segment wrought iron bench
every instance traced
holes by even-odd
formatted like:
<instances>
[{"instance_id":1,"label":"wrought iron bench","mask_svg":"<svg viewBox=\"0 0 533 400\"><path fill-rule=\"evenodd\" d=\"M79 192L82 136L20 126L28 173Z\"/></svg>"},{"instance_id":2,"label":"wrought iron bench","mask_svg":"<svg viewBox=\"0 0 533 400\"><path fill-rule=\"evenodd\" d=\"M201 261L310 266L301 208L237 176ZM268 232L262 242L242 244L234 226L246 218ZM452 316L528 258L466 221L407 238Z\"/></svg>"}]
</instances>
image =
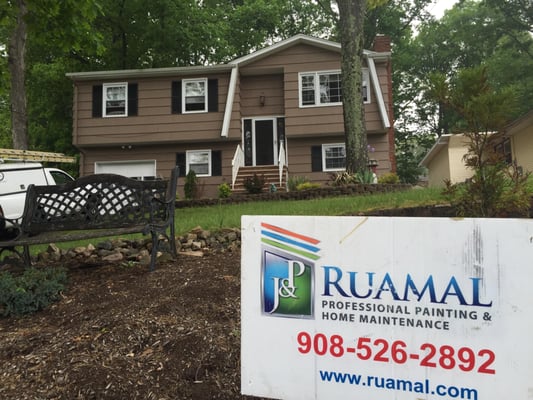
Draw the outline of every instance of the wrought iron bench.
<instances>
[{"instance_id":1,"label":"wrought iron bench","mask_svg":"<svg viewBox=\"0 0 533 400\"><path fill-rule=\"evenodd\" d=\"M22 257L26 266L31 264L29 246L37 244L44 244L136 233L151 234L152 244L150 270L154 270L161 234L168 240L171 254L176 257L174 217L178 170L177 166L172 172L170 180L137 181L119 175L109 174L99 174L82 177L72 182L55 186L38 186L32 185L28 187L23 215L19 220L5 220L14 225L14 237L0 241L0 253L7 249L20 254L16 247L23 247Z\"/></svg>"}]
</instances>

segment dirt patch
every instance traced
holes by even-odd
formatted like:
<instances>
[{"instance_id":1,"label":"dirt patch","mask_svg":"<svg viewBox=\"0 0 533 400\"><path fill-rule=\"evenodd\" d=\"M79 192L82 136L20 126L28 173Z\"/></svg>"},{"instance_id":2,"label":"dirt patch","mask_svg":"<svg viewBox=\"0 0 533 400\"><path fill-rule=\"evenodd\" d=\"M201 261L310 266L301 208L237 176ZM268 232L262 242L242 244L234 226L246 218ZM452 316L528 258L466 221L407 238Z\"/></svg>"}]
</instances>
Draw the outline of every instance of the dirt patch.
<instances>
[{"instance_id":1,"label":"dirt patch","mask_svg":"<svg viewBox=\"0 0 533 400\"><path fill-rule=\"evenodd\" d=\"M69 267L69 284L60 301L48 309L34 315L20 318L0 319L0 399L11 399L246 399L250 397L240 395L240 251L208 253L201 257L180 255L177 261L157 265L155 272L149 272L147 267L110 265Z\"/></svg>"}]
</instances>

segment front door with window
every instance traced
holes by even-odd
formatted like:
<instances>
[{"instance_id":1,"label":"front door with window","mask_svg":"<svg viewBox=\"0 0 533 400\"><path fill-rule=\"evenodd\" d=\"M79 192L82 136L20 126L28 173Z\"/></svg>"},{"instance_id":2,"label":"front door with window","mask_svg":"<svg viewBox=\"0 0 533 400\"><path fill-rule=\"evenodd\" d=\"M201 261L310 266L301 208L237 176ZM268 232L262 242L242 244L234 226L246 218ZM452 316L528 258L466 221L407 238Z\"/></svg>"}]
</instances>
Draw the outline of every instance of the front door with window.
<instances>
[{"instance_id":1,"label":"front door with window","mask_svg":"<svg viewBox=\"0 0 533 400\"><path fill-rule=\"evenodd\" d=\"M254 119L248 119L244 120L244 141L245 165L250 166L273 165L277 165L278 135L278 130L276 124L276 118L258 118Z\"/></svg>"}]
</instances>

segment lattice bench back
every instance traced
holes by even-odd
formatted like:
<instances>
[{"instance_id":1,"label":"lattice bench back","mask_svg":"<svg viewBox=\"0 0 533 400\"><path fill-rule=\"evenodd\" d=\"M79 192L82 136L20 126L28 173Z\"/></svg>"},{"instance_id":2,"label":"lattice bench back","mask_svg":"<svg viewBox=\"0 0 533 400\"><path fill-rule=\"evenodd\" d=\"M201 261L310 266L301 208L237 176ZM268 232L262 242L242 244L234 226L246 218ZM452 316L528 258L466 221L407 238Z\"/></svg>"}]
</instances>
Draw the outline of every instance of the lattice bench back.
<instances>
[{"instance_id":1,"label":"lattice bench back","mask_svg":"<svg viewBox=\"0 0 533 400\"><path fill-rule=\"evenodd\" d=\"M138 181L114 174L98 174L80 178L75 181L56 186L29 186L27 193L24 214L22 220L22 230L30 234L53 231L93 229L108 229L126 227L134 225L146 225L154 222L163 221L167 218L168 208L158 202L151 201L155 197L165 201L167 190L168 181Z\"/></svg>"}]
</instances>

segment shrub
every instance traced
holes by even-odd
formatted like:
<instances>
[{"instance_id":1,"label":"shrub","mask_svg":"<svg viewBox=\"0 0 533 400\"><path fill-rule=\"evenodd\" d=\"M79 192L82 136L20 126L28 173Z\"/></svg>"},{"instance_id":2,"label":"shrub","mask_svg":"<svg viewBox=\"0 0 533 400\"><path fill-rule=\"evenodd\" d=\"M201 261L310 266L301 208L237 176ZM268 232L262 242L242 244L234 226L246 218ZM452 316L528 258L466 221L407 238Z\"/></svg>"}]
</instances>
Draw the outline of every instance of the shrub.
<instances>
[{"instance_id":1,"label":"shrub","mask_svg":"<svg viewBox=\"0 0 533 400\"><path fill-rule=\"evenodd\" d=\"M218 197L221 198L229 198L232 192L231 188L229 184L224 182L218 186Z\"/></svg>"},{"instance_id":2,"label":"shrub","mask_svg":"<svg viewBox=\"0 0 533 400\"><path fill-rule=\"evenodd\" d=\"M197 197L197 193L198 189L197 187L198 181L196 174L193 170L190 170L187 175L185 181L184 186L184 190L185 198L188 199L193 199Z\"/></svg>"},{"instance_id":3,"label":"shrub","mask_svg":"<svg viewBox=\"0 0 533 400\"><path fill-rule=\"evenodd\" d=\"M309 182L309 180L307 177L297 176L291 176L293 177L289 177L287 184L289 192L290 191L296 191L298 186L298 185Z\"/></svg>"},{"instance_id":4,"label":"shrub","mask_svg":"<svg viewBox=\"0 0 533 400\"><path fill-rule=\"evenodd\" d=\"M63 268L50 268L44 269L28 268L21 276L15 276L8 272L4 272L0 273L0 315L4 316L29 314L45 308L53 302L58 300L60 292L63 290L66 283L66 270Z\"/></svg>"},{"instance_id":5,"label":"shrub","mask_svg":"<svg viewBox=\"0 0 533 400\"><path fill-rule=\"evenodd\" d=\"M479 169L475 170L473 177L463 183L451 184L449 180L445 182L444 195L456 209L459 216L466 217L529 217L531 191L528 187L527 182L529 174L520 174L515 166L508 167L502 164L493 165L485 165Z\"/></svg>"},{"instance_id":6,"label":"shrub","mask_svg":"<svg viewBox=\"0 0 533 400\"><path fill-rule=\"evenodd\" d=\"M330 178L332 181L333 186L342 186L350 184L360 183L357 178L355 174L351 174L347 172L343 171L345 172L339 172L330 174Z\"/></svg>"},{"instance_id":7,"label":"shrub","mask_svg":"<svg viewBox=\"0 0 533 400\"><path fill-rule=\"evenodd\" d=\"M321 185L318 183L304 182L297 185L296 190L299 191L312 189L316 189L320 188Z\"/></svg>"},{"instance_id":8,"label":"shrub","mask_svg":"<svg viewBox=\"0 0 533 400\"><path fill-rule=\"evenodd\" d=\"M248 177L244 180L244 184L243 182L245 188L249 194L257 194L262 192L266 181L264 175L259 176L255 173L252 177Z\"/></svg>"},{"instance_id":9,"label":"shrub","mask_svg":"<svg viewBox=\"0 0 533 400\"><path fill-rule=\"evenodd\" d=\"M396 173L387 173L378 177L378 183L381 184L397 184L401 181Z\"/></svg>"},{"instance_id":10,"label":"shrub","mask_svg":"<svg viewBox=\"0 0 533 400\"><path fill-rule=\"evenodd\" d=\"M356 183L365 184L370 184L374 183L375 175L371 170L367 169L366 170L358 172L354 175L355 179L356 179Z\"/></svg>"}]
</instances>

